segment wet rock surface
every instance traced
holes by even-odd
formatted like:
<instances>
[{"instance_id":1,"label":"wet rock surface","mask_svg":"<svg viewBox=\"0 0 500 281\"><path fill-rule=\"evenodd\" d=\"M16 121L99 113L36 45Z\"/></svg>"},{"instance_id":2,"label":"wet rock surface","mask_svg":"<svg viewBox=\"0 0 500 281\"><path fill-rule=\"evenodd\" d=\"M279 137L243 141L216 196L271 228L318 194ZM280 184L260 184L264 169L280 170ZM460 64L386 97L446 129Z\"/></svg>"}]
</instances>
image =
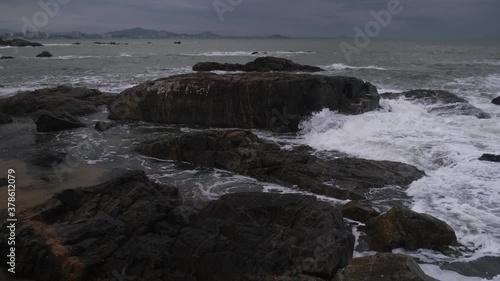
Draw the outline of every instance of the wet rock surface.
<instances>
[{"instance_id":1,"label":"wet rock surface","mask_svg":"<svg viewBox=\"0 0 500 281\"><path fill-rule=\"evenodd\" d=\"M33 119L37 127L37 132L54 132L73 129L84 127L86 126L75 117L67 112L53 112L45 110L39 110L33 115Z\"/></svg>"},{"instance_id":2,"label":"wet rock surface","mask_svg":"<svg viewBox=\"0 0 500 281\"><path fill-rule=\"evenodd\" d=\"M12 123L13 121L11 117L6 114L5 114L1 112L0 113L0 125L3 124Z\"/></svg>"},{"instance_id":3,"label":"wet rock surface","mask_svg":"<svg viewBox=\"0 0 500 281\"><path fill-rule=\"evenodd\" d=\"M177 76L146 82L121 93L111 106L109 118L117 120L135 120L173 124L205 125L216 127L228 127L269 129L278 132L297 131L300 120L326 108L346 114L359 114L379 108L379 96L375 87L356 78L344 77L331 77L301 74L271 73L231 74L219 75L211 73L197 73Z\"/></svg>"},{"instance_id":4,"label":"wet rock surface","mask_svg":"<svg viewBox=\"0 0 500 281\"><path fill-rule=\"evenodd\" d=\"M488 154L484 154L478 159L482 161L495 162L500 162L500 155Z\"/></svg>"},{"instance_id":5,"label":"wet rock surface","mask_svg":"<svg viewBox=\"0 0 500 281\"><path fill-rule=\"evenodd\" d=\"M34 47L43 46L43 45L39 43L35 43L27 41L28 40L20 39L4 40L0 39L0 46L6 46L21 47L25 47L29 46Z\"/></svg>"},{"instance_id":6,"label":"wet rock surface","mask_svg":"<svg viewBox=\"0 0 500 281\"><path fill-rule=\"evenodd\" d=\"M0 99L0 111L13 116L26 116L42 109L52 111L65 111L74 115L85 115L97 112L99 106L106 105L110 103L115 97L104 94L98 90L83 88L78 88L67 86L60 86L55 88L51 88L41 89L33 91L21 92L11 97Z\"/></svg>"},{"instance_id":7,"label":"wet rock surface","mask_svg":"<svg viewBox=\"0 0 500 281\"><path fill-rule=\"evenodd\" d=\"M95 125L95 129L102 132L107 130L111 128L116 125L114 123L102 121L97 121Z\"/></svg>"},{"instance_id":8,"label":"wet rock surface","mask_svg":"<svg viewBox=\"0 0 500 281\"><path fill-rule=\"evenodd\" d=\"M419 266L411 257L395 254L388 254L384 253L371 256L353 259L346 268L338 272L333 281L438 281L424 273Z\"/></svg>"},{"instance_id":9,"label":"wet rock surface","mask_svg":"<svg viewBox=\"0 0 500 281\"><path fill-rule=\"evenodd\" d=\"M163 138L152 140L141 144L138 149L142 154L156 158L188 162L199 166L220 168L259 179L289 186L297 186L301 189L315 193L341 199L360 199L364 198L363 194L371 188L381 188L387 185L399 185L404 187L423 176L423 172L412 166L396 162L367 160L352 158L341 158L330 160L322 160L300 150L296 151L282 150L278 144L261 140L251 132L236 130L234 131L209 131L189 133L176 137L167 136Z\"/></svg>"},{"instance_id":10,"label":"wet rock surface","mask_svg":"<svg viewBox=\"0 0 500 281\"><path fill-rule=\"evenodd\" d=\"M379 96L385 99L398 99L403 97L409 100L429 105L432 105L429 112L434 112L440 114L454 114L459 115L474 116L481 119L492 118L489 114L472 105L466 100L450 92L439 90L413 90L408 92L398 93L384 93Z\"/></svg>"},{"instance_id":11,"label":"wet rock surface","mask_svg":"<svg viewBox=\"0 0 500 281\"><path fill-rule=\"evenodd\" d=\"M430 215L417 213L405 207L395 207L386 213L371 219L366 222L366 234L368 235L370 247L374 250L379 251L389 251L396 248L403 248L412 251L422 248L436 250L445 250L447 246L453 245L457 245L457 238L453 229L446 223Z\"/></svg>"},{"instance_id":12,"label":"wet rock surface","mask_svg":"<svg viewBox=\"0 0 500 281\"><path fill-rule=\"evenodd\" d=\"M290 60L282 58L272 57L262 57L256 59L252 62L250 62L244 65L240 64L235 64L225 63L223 64L215 62L200 62L193 66L193 71L233 71L256 72L282 71L295 72L319 72L324 71L322 68L314 66L304 65L297 64ZM258 52L253 52L252 55L258 54Z\"/></svg>"},{"instance_id":13,"label":"wet rock surface","mask_svg":"<svg viewBox=\"0 0 500 281\"><path fill-rule=\"evenodd\" d=\"M339 269L347 265L352 256L354 237L343 222L340 210L327 203L318 201L314 197L295 194L240 193L223 196L198 212L180 203L175 188L160 185L150 182L143 172L128 172L110 181L93 187L62 191L47 201L23 213L17 227L17 276L41 281L96 280L296 280L330 280ZM0 260L5 261L8 250L6 240L6 223L0 226Z\"/></svg>"},{"instance_id":14,"label":"wet rock surface","mask_svg":"<svg viewBox=\"0 0 500 281\"><path fill-rule=\"evenodd\" d=\"M352 201L342 206L342 213L345 218L347 218L364 223L370 219L376 217L381 214L371 206L370 202L366 201Z\"/></svg>"},{"instance_id":15,"label":"wet rock surface","mask_svg":"<svg viewBox=\"0 0 500 281\"><path fill-rule=\"evenodd\" d=\"M498 97L494 99L493 98L492 103L496 105L500 105L500 97Z\"/></svg>"},{"instance_id":16,"label":"wet rock surface","mask_svg":"<svg viewBox=\"0 0 500 281\"><path fill-rule=\"evenodd\" d=\"M50 58L54 56L50 53L51 52L46 51L45 51L41 53L36 56L38 58Z\"/></svg>"},{"instance_id":17,"label":"wet rock surface","mask_svg":"<svg viewBox=\"0 0 500 281\"><path fill-rule=\"evenodd\" d=\"M485 256L475 260L467 262L460 262L446 263L440 266L441 269L454 271L461 274L465 276L476 276L493 280L494 277L500 276L500 267L498 266L500 263L500 257L489 256Z\"/></svg>"}]
</instances>

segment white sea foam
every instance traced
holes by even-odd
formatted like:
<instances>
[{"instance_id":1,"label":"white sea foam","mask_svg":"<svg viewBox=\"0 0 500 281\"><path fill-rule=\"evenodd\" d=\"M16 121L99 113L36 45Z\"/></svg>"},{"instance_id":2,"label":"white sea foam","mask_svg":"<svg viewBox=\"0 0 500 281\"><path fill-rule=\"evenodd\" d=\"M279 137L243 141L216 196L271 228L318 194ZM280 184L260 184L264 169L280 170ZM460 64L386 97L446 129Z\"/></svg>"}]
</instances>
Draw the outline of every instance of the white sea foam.
<instances>
[{"instance_id":1,"label":"white sea foam","mask_svg":"<svg viewBox=\"0 0 500 281\"><path fill-rule=\"evenodd\" d=\"M60 43L62 44L43 44L44 46L49 47L65 47L74 45L72 44L64 44Z\"/></svg>"},{"instance_id":2,"label":"white sea foam","mask_svg":"<svg viewBox=\"0 0 500 281\"><path fill-rule=\"evenodd\" d=\"M351 66L344 64L340 63L337 63L328 65L323 66L319 66L328 71L342 70L357 69L364 69L379 70L383 71L388 69L381 67L372 65L366 66Z\"/></svg>"},{"instance_id":3,"label":"white sea foam","mask_svg":"<svg viewBox=\"0 0 500 281\"><path fill-rule=\"evenodd\" d=\"M245 51L226 51L228 52L220 51L212 51L214 52L194 53L183 53L180 55L193 56L198 56L219 57L238 56L240 57L251 56L249 57L268 56L287 56L301 54L308 54L313 53L315 52L305 51L262 51L255 55L252 55L253 52Z\"/></svg>"}]
</instances>

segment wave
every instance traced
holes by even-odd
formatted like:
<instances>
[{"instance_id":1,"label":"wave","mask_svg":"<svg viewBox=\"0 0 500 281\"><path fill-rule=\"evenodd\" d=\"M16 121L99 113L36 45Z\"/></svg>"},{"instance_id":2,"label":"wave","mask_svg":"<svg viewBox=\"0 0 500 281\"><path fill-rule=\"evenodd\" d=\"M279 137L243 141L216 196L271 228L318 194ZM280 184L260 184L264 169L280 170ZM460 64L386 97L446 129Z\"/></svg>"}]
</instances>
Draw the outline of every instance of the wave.
<instances>
[{"instance_id":1,"label":"wave","mask_svg":"<svg viewBox=\"0 0 500 281\"><path fill-rule=\"evenodd\" d=\"M494 66L500 66L500 60L476 60L475 59L474 64L478 64Z\"/></svg>"},{"instance_id":2,"label":"wave","mask_svg":"<svg viewBox=\"0 0 500 281\"><path fill-rule=\"evenodd\" d=\"M345 64L339 63L335 63L337 64L332 64L324 66L319 66L328 71L339 70L361 69L366 69L379 70L383 71L388 70L385 68L372 65L366 66L350 66Z\"/></svg>"},{"instance_id":3,"label":"wave","mask_svg":"<svg viewBox=\"0 0 500 281\"><path fill-rule=\"evenodd\" d=\"M120 53L120 57L132 57L132 55L127 53Z\"/></svg>"},{"instance_id":4,"label":"wave","mask_svg":"<svg viewBox=\"0 0 500 281\"><path fill-rule=\"evenodd\" d=\"M76 59L80 59L97 58L104 58L107 56L90 56L92 55L87 56L69 55L65 56L59 56L52 58L55 59L65 60Z\"/></svg>"},{"instance_id":5,"label":"wave","mask_svg":"<svg viewBox=\"0 0 500 281\"><path fill-rule=\"evenodd\" d=\"M241 57L250 56L250 57L263 56L287 56L301 54L311 54L316 52L308 51L261 51L257 54L252 55L253 52L245 51L230 51L226 52L220 51L212 51L214 52L194 53L181 53L181 55L190 56L197 56L218 57L237 56Z\"/></svg>"},{"instance_id":6,"label":"wave","mask_svg":"<svg viewBox=\"0 0 500 281\"><path fill-rule=\"evenodd\" d=\"M45 48L46 47L54 47L61 46L59 47L73 46L73 44L63 43L65 44L61 43L59 44L43 44Z\"/></svg>"}]
</instances>

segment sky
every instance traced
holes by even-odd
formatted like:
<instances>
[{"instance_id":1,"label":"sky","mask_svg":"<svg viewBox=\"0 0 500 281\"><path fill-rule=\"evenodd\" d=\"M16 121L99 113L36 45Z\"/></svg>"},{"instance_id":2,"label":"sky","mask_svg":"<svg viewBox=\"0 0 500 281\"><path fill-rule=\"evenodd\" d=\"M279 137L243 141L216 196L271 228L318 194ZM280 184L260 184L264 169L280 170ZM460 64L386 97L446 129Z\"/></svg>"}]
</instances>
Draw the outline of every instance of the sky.
<instances>
[{"instance_id":1,"label":"sky","mask_svg":"<svg viewBox=\"0 0 500 281\"><path fill-rule=\"evenodd\" d=\"M196 33L209 31L225 35L264 35L279 34L295 37L334 37L342 35L353 36L358 28L363 31L374 18L372 14L385 11L391 15L390 21L382 27L377 35L382 38L415 39L489 40L500 41L500 0L494 0L260 0L0 0L0 29L9 29L20 33L26 22L35 23L38 30L55 32L72 31L81 31L89 33L100 33L137 27L183 33ZM398 14L389 12L388 5L399 2ZM49 10L42 8L42 3L48 4Z\"/></svg>"}]
</instances>

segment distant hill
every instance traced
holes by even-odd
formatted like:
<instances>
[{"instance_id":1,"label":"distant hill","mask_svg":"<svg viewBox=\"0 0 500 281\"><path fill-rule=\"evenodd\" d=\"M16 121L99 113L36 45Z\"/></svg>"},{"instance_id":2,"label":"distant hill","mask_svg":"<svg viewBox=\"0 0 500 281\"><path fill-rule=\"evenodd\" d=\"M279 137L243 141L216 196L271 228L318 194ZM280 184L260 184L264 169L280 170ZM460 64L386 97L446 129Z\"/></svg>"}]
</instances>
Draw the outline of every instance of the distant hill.
<instances>
[{"instance_id":1,"label":"distant hill","mask_svg":"<svg viewBox=\"0 0 500 281\"><path fill-rule=\"evenodd\" d=\"M284 39L289 38L281 35L261 36L226 36L217 34L210 32L206 32L195 34L177 33L166 31L160 31L149 29L145 29L138 27L130 29L108 32L107 34L111 35L114 38L164 38L187 39L212 39L235 38L267 38Z\"/></svg>"}]
</instances>

